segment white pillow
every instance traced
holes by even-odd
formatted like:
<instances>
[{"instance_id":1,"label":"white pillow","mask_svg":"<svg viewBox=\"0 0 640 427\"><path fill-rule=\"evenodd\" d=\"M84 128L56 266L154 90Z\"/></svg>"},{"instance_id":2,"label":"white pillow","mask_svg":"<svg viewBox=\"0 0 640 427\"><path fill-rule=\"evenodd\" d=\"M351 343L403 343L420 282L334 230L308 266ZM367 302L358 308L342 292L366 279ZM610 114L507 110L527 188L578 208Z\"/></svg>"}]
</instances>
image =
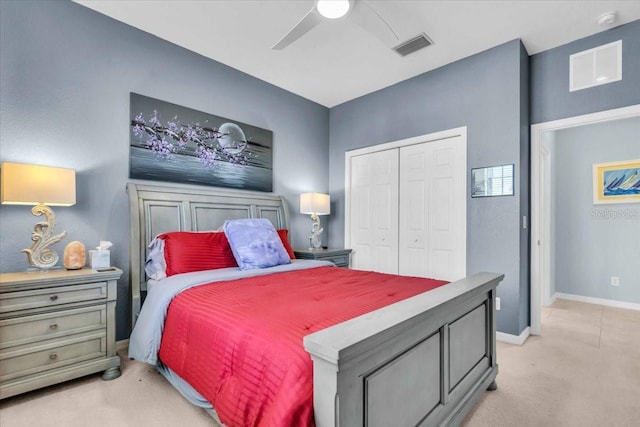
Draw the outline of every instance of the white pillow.
<instances>
[{"instance_id":1,"label":"white pillow","mask_svg":"<svg viewBox=\"0 0 640 427\"><path fill-rule=\"evenodd\" d=\"M155 280L161 280L167 277L166 274L167 265L164 256L164 246L165 244L164 239L160 239L156 237L152 240L148 246L149 250L145 264L145 271L148 277Z\"/></svg>"}]
</instances>

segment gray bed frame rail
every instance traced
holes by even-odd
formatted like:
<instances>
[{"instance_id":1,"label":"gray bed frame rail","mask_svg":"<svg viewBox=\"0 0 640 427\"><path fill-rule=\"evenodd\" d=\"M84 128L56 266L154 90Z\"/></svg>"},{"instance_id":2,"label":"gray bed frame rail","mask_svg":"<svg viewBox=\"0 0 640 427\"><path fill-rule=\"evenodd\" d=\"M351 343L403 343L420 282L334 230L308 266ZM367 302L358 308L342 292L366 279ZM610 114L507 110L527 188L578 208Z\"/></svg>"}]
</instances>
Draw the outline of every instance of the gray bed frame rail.
<instances>
[{"instance_id":1,"label":"gray bed frame rail","mask_svg":"<svg viewBox=\"0 0 640 427\"><path fill-rule=\"evenodd\" d=\"M314 362L314 413L317 426L458 426L486 389L494 389L498 367L496 358L495 307L496 288L504 275L492 273L479 273L306 336L303 345ZM270 219L277 228L287 228L287 207L283 197L267 193L243 192L184 186L152 186L130 183L126 186L130 197L131 240L130 291L133 326L141 306L141 293L146 287L144 264L148 244L158 234L170 231L197 231L218 229L226 219L263 217Z\"/></svg>"}]
</instances>

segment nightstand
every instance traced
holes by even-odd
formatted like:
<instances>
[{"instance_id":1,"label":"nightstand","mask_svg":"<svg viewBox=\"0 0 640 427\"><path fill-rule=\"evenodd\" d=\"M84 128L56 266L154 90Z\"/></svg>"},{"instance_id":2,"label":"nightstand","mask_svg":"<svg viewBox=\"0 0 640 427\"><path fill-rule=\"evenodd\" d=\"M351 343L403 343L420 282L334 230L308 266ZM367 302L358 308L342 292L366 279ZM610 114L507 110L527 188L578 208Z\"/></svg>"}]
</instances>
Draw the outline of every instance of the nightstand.
<instances>
[{"instance_id":1,"label":"nightstand","mask_svg":"<svg viewBox=\"0 0 640 427\"><path fill-rule=\"evenodd\" d=\"M336 266L348 268L349 266L349 257L352 250L350 249L296 249L294 252L295 257L299 259L304 259L325 260L333 262Z\"/></svg>"},{"instance_id":2,"label":"nightstand","mask_svg":"<svg viewBox=\"0 0 640 427\"><path fill-rule=\"evenodd\" d=\"M117 281L123 273L118 269L102 272L86 268L78 270L60 270L34 271L0 274L0 378L0 399L104 370L103 379L110 380L120 376L120 359L116 352L115 329L115 311L117 292Z\"/></svg>"}]
</instances>

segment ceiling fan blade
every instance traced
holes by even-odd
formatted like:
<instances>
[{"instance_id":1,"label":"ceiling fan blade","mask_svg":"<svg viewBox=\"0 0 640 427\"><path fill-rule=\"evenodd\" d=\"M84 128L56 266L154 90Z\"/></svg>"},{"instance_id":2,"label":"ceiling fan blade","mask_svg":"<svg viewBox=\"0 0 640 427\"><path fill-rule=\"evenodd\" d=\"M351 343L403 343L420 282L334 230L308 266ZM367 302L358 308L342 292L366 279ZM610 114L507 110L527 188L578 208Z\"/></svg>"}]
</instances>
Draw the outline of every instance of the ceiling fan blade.
<instances>
[{"instance_id":1,"label":"ceiling fan blade","mask_svg":"<svg viewBox=\"0 0 640 427\"><path fill-rule=\"evenodd\" d=\"M295 41L321 22L323 19L317 11L315 5L292 29L278 42L271 48L274 50L280 50L284 48Z\"/></svg>"},{"instance_id":2,"label":"ceiling fan blade","mask_svg":"<svg viewBox=\"0 0 640 427\"><path fill-rule=\"evenodd\" d=\"M362 28L373 35L381 41L388 47L393 47L399 43L399 39L389 24L378 14L376 10L365 1L360 0L355 3L354 10L349 14L349 18Z\"/></svg>"}]
</instances>

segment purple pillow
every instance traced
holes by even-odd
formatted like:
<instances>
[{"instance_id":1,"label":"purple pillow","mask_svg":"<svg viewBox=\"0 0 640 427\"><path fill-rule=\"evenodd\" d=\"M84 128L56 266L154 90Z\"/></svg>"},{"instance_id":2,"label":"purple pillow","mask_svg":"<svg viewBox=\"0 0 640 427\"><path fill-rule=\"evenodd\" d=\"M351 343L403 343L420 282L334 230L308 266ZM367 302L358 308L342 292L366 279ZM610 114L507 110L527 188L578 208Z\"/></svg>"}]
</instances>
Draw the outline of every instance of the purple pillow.
<instances>
[{"instance_id":1,"label":"purple pillow","mask_svg":"<svg viewBox=\"0 0 640 427\"><path fill-rule=\"evenodd\" d=\"M272 224L268 219L260 218L228 220L223 224L223 229L232 250L234 256L241 270L246 270L262 268L285 264L289 264L291 260L277 232Z\"/></svg>"}]
</instances>

